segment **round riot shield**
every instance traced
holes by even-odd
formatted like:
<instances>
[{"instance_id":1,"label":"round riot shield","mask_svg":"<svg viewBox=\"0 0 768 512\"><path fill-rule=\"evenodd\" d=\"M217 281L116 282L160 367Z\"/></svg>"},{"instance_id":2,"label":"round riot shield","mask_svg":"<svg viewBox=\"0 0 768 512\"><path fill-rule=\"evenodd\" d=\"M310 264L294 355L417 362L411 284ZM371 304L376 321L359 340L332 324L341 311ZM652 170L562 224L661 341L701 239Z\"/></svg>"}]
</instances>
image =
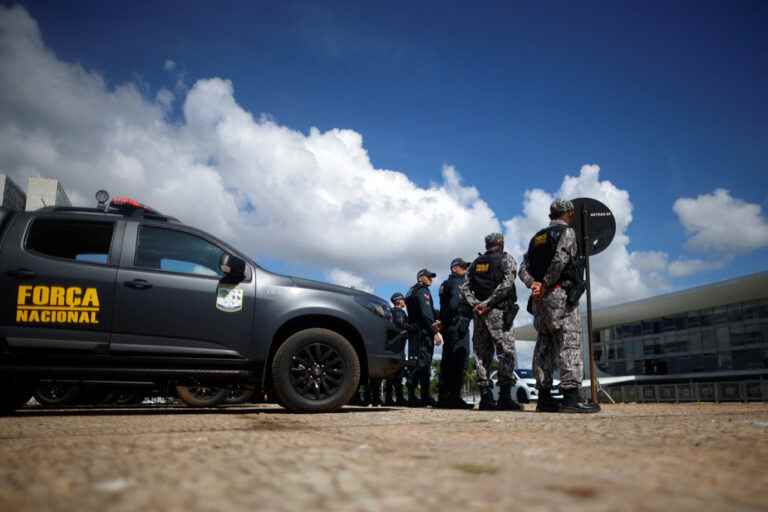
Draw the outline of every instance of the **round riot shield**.
<instances>
[{"instance_id":1,"label":"round riot shield","mask_svg":"<svg viewBox=\"0 0 768 512\"><path fill-rule=\"evenodd\" d=\"M599 201L591 198L578 198L571 200L575 208L575 215L573 226L576 232L579 245L580 254L596 255L606 249L610 244L615 236L616 226L613 214L609 208ZM584 241L584 223L585 219L588 227L587 233L589 237L589 253L585 252Z\"/></svg>"}]
</instances>

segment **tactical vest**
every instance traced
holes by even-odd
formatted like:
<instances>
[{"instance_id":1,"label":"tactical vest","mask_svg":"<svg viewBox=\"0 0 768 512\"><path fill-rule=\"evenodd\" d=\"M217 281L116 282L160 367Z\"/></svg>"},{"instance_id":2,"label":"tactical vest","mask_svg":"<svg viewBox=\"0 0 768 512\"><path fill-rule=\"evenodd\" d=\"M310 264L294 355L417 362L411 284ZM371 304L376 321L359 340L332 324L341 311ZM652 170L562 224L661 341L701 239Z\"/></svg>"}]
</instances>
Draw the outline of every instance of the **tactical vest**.
<instances>
[{"instance_id":1,"label":"tactical vest","mask_svg":"<svg viewBox=\"0 0 768 512\"><path fill-rule=\"evenodd\" d=\"M505 254L503 251L493 251L480 255L472 264L469 270L469 287L477 298L482 301L486 300L504 279L504 274L502 264L502 260Z\"/></svg>"},{"instance_id":2,"label":"tactical vest","mask_svg":"<svg viewBox=\"0 0 768 512\"><path fill-rule=\"evenodd\" d=\"M559 224L545 228L540 231L532 238L530 242L527 256L529 272L537 282L542 282L553 259L560 239L568 227L564 225ZM579 268L574 261L569 261L565 268L561 273L560 282L568 280L569 287L579 284L583 279Z\"/></svg>"}]
</instances>

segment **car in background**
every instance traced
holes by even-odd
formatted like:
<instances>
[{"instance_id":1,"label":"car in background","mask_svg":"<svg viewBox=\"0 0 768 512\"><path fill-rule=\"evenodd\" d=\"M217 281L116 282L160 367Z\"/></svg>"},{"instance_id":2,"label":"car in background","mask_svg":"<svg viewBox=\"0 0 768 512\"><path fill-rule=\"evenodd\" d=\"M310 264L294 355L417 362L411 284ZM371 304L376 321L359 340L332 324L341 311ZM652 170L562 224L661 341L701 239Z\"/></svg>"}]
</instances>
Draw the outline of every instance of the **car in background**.
<instances>
[{"instance_id":1,"label":"car in background","mask_svg":"<svg viewBox=\"0 0 768 512\"><path fill-rule=\"evenodd\" d=\"M517 380L513 393L513 398L519 403L523 404L538 400L538 391L536 387L536 381L532 369L516 369L515 373ZM493 394L496 401L498 398L498 372L494 371L491 375L491 379L494 384ZM556 398L563 398L559 391L559 380L553 379L553 396Z\"/></svg>"}]
</instances>

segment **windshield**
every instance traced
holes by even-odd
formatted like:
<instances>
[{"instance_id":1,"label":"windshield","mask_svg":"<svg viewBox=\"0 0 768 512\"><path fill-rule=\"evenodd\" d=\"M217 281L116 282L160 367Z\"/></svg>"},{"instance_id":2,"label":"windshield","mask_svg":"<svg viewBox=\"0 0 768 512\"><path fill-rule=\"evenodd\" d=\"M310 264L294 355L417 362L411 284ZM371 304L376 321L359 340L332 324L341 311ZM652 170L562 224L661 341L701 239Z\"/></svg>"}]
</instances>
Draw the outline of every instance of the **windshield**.
<instances>
[{"instance_id":1,"label":"windshield","mask_svg":"<svg viewBox=\"0 0 768 512\"><path fill-rule=\"evenodd\" d=\"M534 378L532 369L516 369L515 371L520 379L530 379Z\"/></svg>"}]
</instances>

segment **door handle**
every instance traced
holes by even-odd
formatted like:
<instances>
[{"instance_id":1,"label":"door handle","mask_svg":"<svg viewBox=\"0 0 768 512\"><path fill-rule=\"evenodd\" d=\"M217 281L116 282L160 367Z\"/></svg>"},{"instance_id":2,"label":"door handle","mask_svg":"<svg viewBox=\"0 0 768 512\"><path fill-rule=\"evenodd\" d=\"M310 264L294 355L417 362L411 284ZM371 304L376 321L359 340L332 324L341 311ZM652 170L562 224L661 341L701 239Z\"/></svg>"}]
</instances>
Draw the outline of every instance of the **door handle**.
<instances>
[{"instance_id":1,"label":"door handle","mask_svg":"<svg viewBox=\"0 0 768 512\"><path fill-rule=\"evenodd\" d=\"M125 281L124 284L127 287L136 289L140 290L152 288L152 284L145 280L141 279L135 279L131 281Z\"/></svg>"},{"instance_id":2,"label":"door handle","mask_svg":"<svg viewBox=\"0 0 768 512\"><path fill-rule=\"evenodd\" d=\"M19 268L19 269L7 271L7 275L12 277L16 277L21 279L26 278L33 278L37 276L36 272L25 268Z\"/></svg>"}]
</instances>

